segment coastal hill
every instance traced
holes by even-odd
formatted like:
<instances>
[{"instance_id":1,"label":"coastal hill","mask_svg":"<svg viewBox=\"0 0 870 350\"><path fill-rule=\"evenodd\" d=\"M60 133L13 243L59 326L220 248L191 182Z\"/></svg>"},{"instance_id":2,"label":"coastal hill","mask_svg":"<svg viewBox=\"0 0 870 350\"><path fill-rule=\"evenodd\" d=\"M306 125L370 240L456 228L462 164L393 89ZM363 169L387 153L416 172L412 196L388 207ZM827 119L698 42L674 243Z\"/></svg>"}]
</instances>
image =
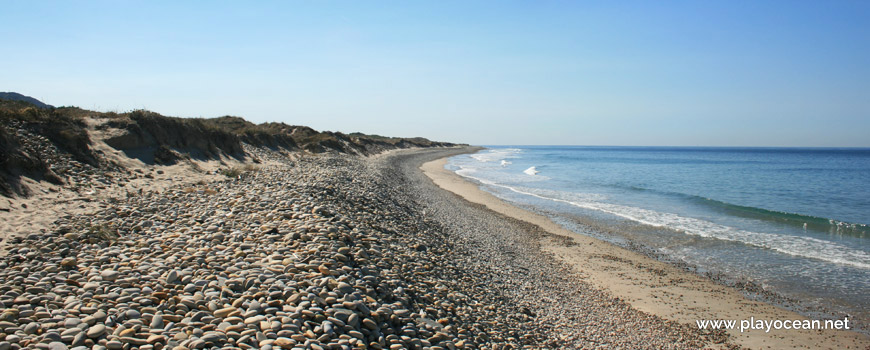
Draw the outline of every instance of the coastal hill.
<instances>
[{"instance_id":1,"label":"coastal hill","mask_svg":"<svg viewBox=\"0 0 870 350\"><path fill-rule=\"evenodd\" d=\"M270 349L517 349L626 348L632 349L865 348L868 341L853 332L736 332L723 329L699 329L695 320L742 319L744 314L765 319L799 320L802 316L746 299L743 295L700 276L589 236L571 233L544 216L508 205L444 168L446 157L479 151L479 147L438 147L452 144L369 135L333 133L277 123L255 125L240 118L188 119L166 117L152 112L100 113L72 107L41 108L24 101L0 101L0 166L9 196L0 198L0 316L0 349ZM378 152L424 146L408 152Z\"/></svg>"},{"instance_id":2,"label":"coastal hill","mask_svg":"<svg viewBox=\"0 0 870 350\"><path fill-rule=\"evenodd\" d=\"M39 108L53 108L53 106L46 104L35 98L14 92L0 92L0 100L15 101L21 101L29 103Z\"/></svg>"},{"instance_id":3,"label":"coastal hill","mask_svg":"<svg viewBox=\"0 0 870 350\"><path fill-rule=\"evenodd\" d=\"M367 156L394 149L422 147L450 147L452 143L434 142L424 138L398 138L356 133L320 132L308 127L274 123L255 124L238 117L228 116L208 119L170 117L144 110L138 110L127 113L99 112L73 107L54 107L31 97L9 92L0 94L0 194L26 196L31 192L21 178L47 182L58 185L76 183L72 177L96 170L121 172L128 171L125 160L110 156L115 151L123 152L123 158L135 159L145 165L172 165L186 162L197 168L199 161L218 161L228 166L232 163L259 163L260 159L248 152L245 147L267 148L273 151L298 154L333 153Z\"/></svg>"}]
</instances>

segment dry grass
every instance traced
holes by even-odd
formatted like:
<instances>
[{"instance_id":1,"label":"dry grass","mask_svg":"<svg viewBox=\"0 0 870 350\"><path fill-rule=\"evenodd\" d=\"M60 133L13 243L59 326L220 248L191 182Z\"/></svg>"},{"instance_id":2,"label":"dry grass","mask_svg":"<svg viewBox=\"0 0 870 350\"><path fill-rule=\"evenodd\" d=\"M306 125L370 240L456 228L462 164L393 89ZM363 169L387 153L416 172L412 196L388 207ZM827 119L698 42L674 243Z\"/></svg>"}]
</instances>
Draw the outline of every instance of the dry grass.
<instances>
[{"instance_id":1,"label":"dry grass","mask_svg":"<svg viewBox=\"0 0 870 350\"><path fill-rule=\"evenodd\" d=\"M86 240L92 243L100 242L101 241L109 243L114 243L120 236L117 231L118 230L112 228L105 224L101 224L97 225L93 225L89 227L83 232L82 237Z\"/></svg>"},{"instance_id":2,"label":"dry grass","mask_svg":"<svg viewBox=\"0 0 870 350\"><path fill-rule=\"evenodd\" d=\"M214 195L218 193L218 192L212 189L208 188L197 189L191 187L187 187L182 190L183 192L188 193L200 192L207 195Z\"/></svg>"},{"instance_id":3,"label":"dry grass","mask_svg":"<svg viewBox=\"0 0 870 350\"><path fill-rule=\"evenodd\" d=\"M231 178L238 178L248 173L255 172L261 170L255 165L251 164L247 164L243 166L238 166L226 169L219 170L221 174Z\"/></svg>"}]
</instances>

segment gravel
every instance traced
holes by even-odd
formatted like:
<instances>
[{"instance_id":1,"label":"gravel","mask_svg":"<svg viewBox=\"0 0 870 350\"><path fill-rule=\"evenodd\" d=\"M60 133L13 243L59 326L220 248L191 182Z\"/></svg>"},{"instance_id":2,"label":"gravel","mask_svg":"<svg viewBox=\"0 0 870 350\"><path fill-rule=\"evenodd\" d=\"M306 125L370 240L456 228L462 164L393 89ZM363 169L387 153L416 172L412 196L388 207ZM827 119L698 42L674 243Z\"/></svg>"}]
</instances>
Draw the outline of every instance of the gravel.
<instances>
[{"instance_id":1,"label":"gravel","mask_svg":"<svg viewBox=\"0 0 870 350\"><path fill-rule=\"evenodd\" d=\"M418 169L421 162L468 150L446 149L401 151L369 158L338 155L307 156L294 160L260 148L256 157L282 163L278 166L266 166L233 179L190 187L174 187L162 192L150 191L109 202L94 214L59 219L51 232L27 235L10 246L8 255L0 259L0 350L25 348L68 349L341 349L372 348L376 349L637 348L675 349L704 347L711 339L689 327L633 310L628 304L586 284L566 266L540 251L541 230L474 205L434 186Z\"/></svg>"}]
</instances>

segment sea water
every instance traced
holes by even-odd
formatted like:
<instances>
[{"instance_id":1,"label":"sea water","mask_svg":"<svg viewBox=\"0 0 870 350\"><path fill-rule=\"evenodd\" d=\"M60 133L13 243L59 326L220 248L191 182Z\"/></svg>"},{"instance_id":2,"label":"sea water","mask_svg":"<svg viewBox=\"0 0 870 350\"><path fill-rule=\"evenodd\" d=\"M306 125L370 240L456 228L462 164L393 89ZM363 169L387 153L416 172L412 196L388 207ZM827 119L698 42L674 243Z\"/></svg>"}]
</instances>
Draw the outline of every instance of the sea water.
<instances>
[{"instance_id":1,"label":"sea water","mask_svg":"<svg viewBox=\"0 0 870 350\"><path fill-rule=\"evenodd\" d=\"M870 149L747 148L519 146L515 147L490 147L475 154L457 156L450 159L447 168L481 185L483 189L505 200L547 215L567 228L621 245L639 247L666 260L683 263L705 273L721 276L726 283L746 282L798 302L791 307L810 316L850 317L866 330L870 315Z\"/></svg>"}]
</instances>

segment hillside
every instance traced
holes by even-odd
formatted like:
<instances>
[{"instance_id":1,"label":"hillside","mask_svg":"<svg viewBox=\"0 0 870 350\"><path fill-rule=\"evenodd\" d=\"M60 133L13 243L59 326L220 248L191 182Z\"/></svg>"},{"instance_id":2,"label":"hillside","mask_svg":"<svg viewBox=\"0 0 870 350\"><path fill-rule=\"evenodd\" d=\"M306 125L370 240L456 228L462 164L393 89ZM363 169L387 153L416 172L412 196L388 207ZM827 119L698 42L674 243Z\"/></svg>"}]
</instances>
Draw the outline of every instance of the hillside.
<instances>
[{"instance_id":1,"label":"hillside","mask_svg":"<svg viewBox=\"0 0 870 350\"><path fill-rule=\"evenodd\" d=\"M228 116L210 119L169 117L149 111L139 110L127 113L102 113L74 107L55 108L23 95L13 94L14 100L0 99L0 194L26 196L30 193L22 178L59 184L76 182L70 175L71 171L86 168L120 171L124 170L123 162L108 156L112 150L120 151L125 156L147 165L172 165L180 162L211 161L260 162L245 149L251 147L298 154L336 153L366 156L401 148L455 146L449 143L435 142L422 138L397 138L335 132L320 132L307 127L275 123L254 124L241 118ZM94 146L109 146L108 151Z\"/></svg>"},{"instance_id":2,"label":"hillside","mask_svg":"<svg viewBox=\"0 0 870 350\"><path fill-rule=\"evenodd\" d=\"M13 92L0 92L0 100L15 101L19 101L26 102L32 104L38 108L54 108L53 106L46 104L35 98L17 93Z\"/></svg>"}]
</instances>

